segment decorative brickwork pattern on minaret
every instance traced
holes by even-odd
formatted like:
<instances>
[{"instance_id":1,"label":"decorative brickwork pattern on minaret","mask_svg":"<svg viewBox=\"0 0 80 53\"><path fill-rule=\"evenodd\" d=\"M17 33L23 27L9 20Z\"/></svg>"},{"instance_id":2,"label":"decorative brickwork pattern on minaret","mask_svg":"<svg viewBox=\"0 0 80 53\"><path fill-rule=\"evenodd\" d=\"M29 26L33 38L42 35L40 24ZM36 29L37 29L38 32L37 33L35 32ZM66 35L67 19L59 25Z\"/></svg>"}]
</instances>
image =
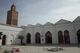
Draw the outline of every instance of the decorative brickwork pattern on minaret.
<instances>
[{"instance_id":1,"label":"decorative brickwork pattern on minaret","mask_svg":"<svg viewBox=\"0 0 80 53\"><path fill-rule=\"evenodd\" d=\"M12 8L7 12L7 24L13 26L17 26L18 24L18 12L16 10L16 6L14 4L10 7Z\"/></svg>"}]
</instances>

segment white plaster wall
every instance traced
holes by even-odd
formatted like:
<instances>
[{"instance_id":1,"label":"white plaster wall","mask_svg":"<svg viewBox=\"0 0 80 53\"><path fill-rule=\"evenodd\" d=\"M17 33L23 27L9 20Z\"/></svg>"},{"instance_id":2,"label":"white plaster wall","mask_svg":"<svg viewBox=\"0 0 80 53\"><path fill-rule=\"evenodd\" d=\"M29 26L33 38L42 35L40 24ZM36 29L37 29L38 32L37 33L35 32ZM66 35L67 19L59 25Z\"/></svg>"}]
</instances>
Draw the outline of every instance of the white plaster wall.
<instances>
[{"instance_id":1,"label":"white plaster wall","mask_svg":"<svg viewBox=\"0 0 80 53\"><path fill-rule=\"evenodd\" d=\"M16 37L22 29L20 28L8 26L4 25L0 25L0 32L3 32L4 36L5 34L7 38L6 39L6 44L10 44L15 42L16 45L17 41L13 41L16 39ZM12 39L12 43L11 41Z\"/></svg>"},{"instance_id":2,"label":"white plaster wall","mask_svg":"<svg viewBox=\"0 0 80 53\"><path fill-rule=\"evenodd\" d=\"M26 27L26 28L25 32L26 30L25 36L26 37L29 32L31 36L31 44L34 44L35 42L34 38L35 40L34 32L34 27ZM25 37L25 42L26 42L26 38Z\"/></svg>"},{"instance_id":3,"label":"white plaster wall","mask_svg":"<svg viewBox=\"0 0 80 53\"><path fill-rule=\"evenodd\" d=\"M34 38L35 40L35 36L37 32L40 33L41 42L43 45L44 41L41 40L45 38L41 36L43 36L43 26L35 26L34 29Z\"/></svg>"},{"instance_id":4,"label":"white plaster wall","mask_svg":"<svg viewBox=\"0 0 80 53\"><path fill-rule=\"evenodd\" d=\"M74 42L78 43L77 35L77 31L80 30L80 21L76 22L78 21L74 22L73 23L74 27L75 31L74 29L75 33L75 37L76 41Z\"/></svg>"},{"instance_id":5,"label":"white plaster wall","mask_svg":"<svg viewBox=\"0 0 80 53\"><path fill-rule=\"evenodd\" d=\"M64 36L64 31L67 30L69 31L70 38L70 42L73 43L75 43L75 38L73 25L72 23L66 23L64 24L60 24L56 25L56 30L57 40L58 42L58 31L62 31L63 33Z\"/></svg>"},{"instance_id":6,"label":"white plaster wall","mask_svg":"<svg viewBox=\"0 0 80 53\"><path fill-rule=\"evenodd\" d=\"M45 44L45 37L46 32L50 31L52 34L52 43L56 43L56 42L55 38L56 40L55 35L56 37L55 32L55 26L51 25L52 26L36 26L32 28L33 27L27 27L26 30L26 34L29 33L30 33L32 38L31 39L31 43L35 43L35 35L38 31L39 32L41 36L41 44ZM43 38L44 40L42 41Z\"/></svg>"},{"instance_id":7,"label":"white plaster wall","mask_svg":"<svg viewBox=\"0 0 80 53\"><path fill-rule=\"evenodd\" d=\"M55 40L55 26L53 25L49 25L51 26L44 26L44 35L43 33L45 39L45 35L49 30L51 32L52 36L52 43L55 44L56 43Z\"/></svg>"},{"instance_id":8,"label":"white plaster wall","mask_svg":"<svg viewBox=\"0 0 80 53\"><path fill-rule=\"evenodd\" d=\"M64 31L67 30L69 31L70 39L71 44L76 43L76 39L75 36L76 38L74 31L75 33L74 29L75 31L73 23L64 23L66 24L62 23L62 24L48 25L39 26L29 27L26 28L26 34L29 33L31 34L31 43L34 43L35 45L35 36L36 32L38 32L44 37L41 37L41 42L43 44L45 44L45 35L47 31L50 31L52 34L52 43L54 44L58 44L58 31L60 31L60 29L63 33L64 36ZM42 40L43 38L44 40L43 42ZM79 26L78 27L79 29Z\"/></svg>"}]
</instances>

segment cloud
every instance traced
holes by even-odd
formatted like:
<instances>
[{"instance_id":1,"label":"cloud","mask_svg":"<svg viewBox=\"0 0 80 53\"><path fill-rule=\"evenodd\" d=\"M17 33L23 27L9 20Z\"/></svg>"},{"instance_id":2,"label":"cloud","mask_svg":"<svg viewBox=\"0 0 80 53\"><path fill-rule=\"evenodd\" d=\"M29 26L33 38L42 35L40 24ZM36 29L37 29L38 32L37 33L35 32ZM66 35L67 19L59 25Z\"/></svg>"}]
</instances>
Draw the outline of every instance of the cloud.
<instances>
[{"instance_id":1,"label":"cloud","mask_svg":"<svg viewBox=\"0 0 80 53\"><path fill-rule=\"evenodd\" d=\"M21 16L26 18L21 20L26 22L23 24L26 25L26 23L29 24L44 23L43 24L47 22L51 22L54 23L59 20L62 19L64 19L72 21L80 14L79 11L80 8L79 7L80 4L78 3L80 3L79 0L64 0L66 1L62 0L41 0L36 2L36 0L35 0L35 4L34 1L32 4L31 1L32 0L28 1L31 3L28 4L27 5L24 9L23 7L24 11L23 9L24 13L23 11L23 16Z\"/></svg>"},{"instance_id":2,"label":"cloud","mask_svg":"<svg viewBox=\"0 0 80 53\"><path fill-rule=\"evenodd\" d=\"M53 19L53 21L50 21L53 22L54 20L66 19L71 21L73 21L77 16L80 16L80 4L77 4L73 6L73 5L72 6L66 6L62 8L60 8L55 10L50 11L47 15L49 15L46 17L51 16L52 19ZM53 17L53 18L52 17ZM56 22L56 21L55 21Z\"/></svg>"}]
</instances>

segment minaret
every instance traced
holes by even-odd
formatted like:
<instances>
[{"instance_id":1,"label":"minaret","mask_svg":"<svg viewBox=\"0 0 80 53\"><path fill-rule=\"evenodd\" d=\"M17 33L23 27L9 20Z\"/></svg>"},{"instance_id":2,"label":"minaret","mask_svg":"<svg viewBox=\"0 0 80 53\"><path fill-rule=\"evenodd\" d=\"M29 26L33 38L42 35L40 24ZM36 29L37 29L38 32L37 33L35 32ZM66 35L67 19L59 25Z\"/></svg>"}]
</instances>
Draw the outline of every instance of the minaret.
<instances>
[{"instance_id":1,"label":"minaret","mask_svg":"<svg viewBox=\"0 0 80 53\"><path fill-rule=\"evenodd\" d=\"M10 7L12 8L7 12L7 24L13 26L17 26L18 24L18 12L16 10L16 6L14 4Z\"/></svg>"}]
</instances>

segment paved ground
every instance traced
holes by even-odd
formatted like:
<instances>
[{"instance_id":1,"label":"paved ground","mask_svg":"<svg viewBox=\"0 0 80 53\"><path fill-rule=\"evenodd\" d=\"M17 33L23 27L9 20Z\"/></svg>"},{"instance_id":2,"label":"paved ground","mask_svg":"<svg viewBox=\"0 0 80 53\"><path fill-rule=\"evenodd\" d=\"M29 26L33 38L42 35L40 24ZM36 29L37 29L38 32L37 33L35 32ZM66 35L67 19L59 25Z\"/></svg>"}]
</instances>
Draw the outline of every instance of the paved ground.
<instances>
[{"instance_id":1,"label":"paved ground","mask_svg":"<svg viewBox=\"0 0 80 53\"><path fill-rule=\"evenodd\" d=\"M0 53L2 53L4 50L8 49L6 50L11 50L11 48L20 48L21 52L19 53L80 53L80 47L76 47L78 46L74 47L64 47L66 46L62 47L58 47L59 48L63 48L63 50L55 52L50 51L46 51L48 50L46 49L55 48L58 46L31 46L27 45L29 46L2 46L2 49L0 49Z\"/></svg>"}]
</instances>

